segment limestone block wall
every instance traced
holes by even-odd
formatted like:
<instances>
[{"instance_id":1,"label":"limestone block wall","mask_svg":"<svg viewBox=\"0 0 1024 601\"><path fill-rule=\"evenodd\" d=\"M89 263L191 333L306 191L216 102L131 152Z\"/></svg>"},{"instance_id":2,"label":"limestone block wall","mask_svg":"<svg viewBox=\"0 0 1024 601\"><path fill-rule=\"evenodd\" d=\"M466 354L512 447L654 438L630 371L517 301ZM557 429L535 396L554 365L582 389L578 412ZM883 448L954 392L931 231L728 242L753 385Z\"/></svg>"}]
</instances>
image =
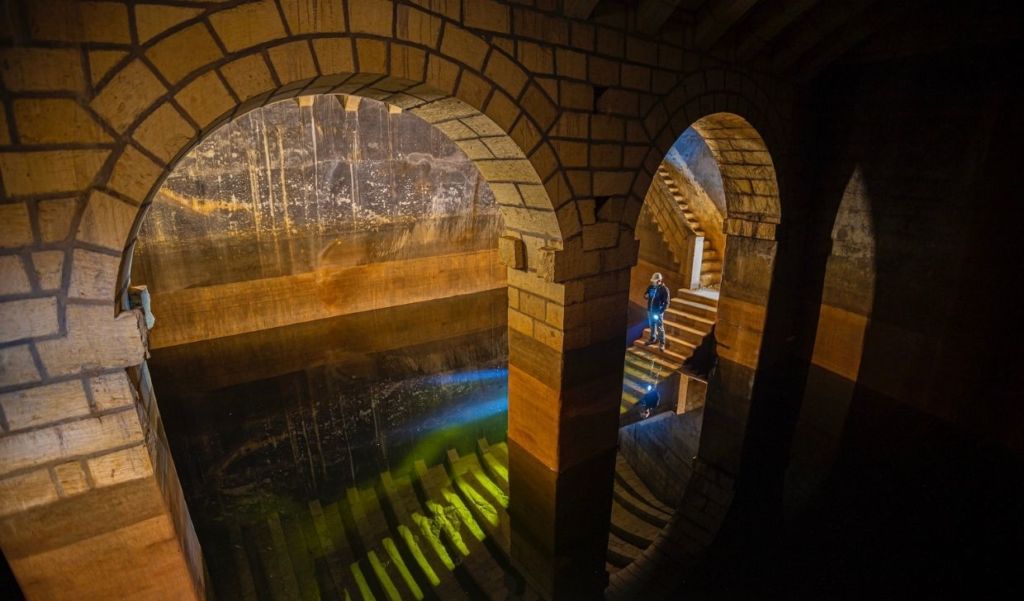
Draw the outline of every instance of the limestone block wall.
<instances>
[{"instance_id":1,"label":"limestone block wall","mask_svg":"<svg viewBox=\"0 0 1024 601\"><path fill-rule=\"evenodd\" d=\"M720 313L724 357L742 367L722 370L722 408L716 413L709 399L705 429L720 447L700 450L728 478L735 474L751 397L781 204L786 189L794 99L791 88L754 69L729 65L681 46L681 36L641 37L606 24L565 17L552 2L337 0L253 0L183 6L120 1L70 3L55 0L23 4L0 31L0 95L5 109L0 114L0 241L4 288L0 302L0 394L25 395L44 387L121 371L141 363L143 350L135 318L114 311L129 283L126 265L156 186L186 151L221 122L277 99L320 92L373 97L413 112L443 130L473 160L495 195L505 227L509 291L510 433L514 472L537 475L513 487L513 523L546 511L552 528L522 531L519 544L560 560L540 562L534 584L550 591L602 570L602 541L592 537L607 524L621 376L629 273L638 253L633 228L651 177L672 143L688 126L712 114L733 113L762 136L766 149L732 158L722 152L723 174L737 183L727 191L730 257ZM37 499L126 508L90 522L112 528L145 523L128 502L114 502L99 488L68 501L25 491L48 490L36 475L40 487L5 486L6 523L44 524L44 516L28 508ZM96 570L99 556L62 539L58 544L61 574L75 574L83 598L151 579L126 570ZM53 564L40 538L0 539L29 595L43 596L58 576L39 567ZM10 479L52 459L5 424L0 443ZM174 535L162 567L169 580L163 590L202 591L198 573L186 578L186 554ZM608 495L604 503L579 497L569 483L583 477ZM101 420L60 407L50 410L56 423ZM162 528L179 520L162 500L152 520ZM566 563L561 557L582 545L594 552ZM776 183L775 206L762 186ZM95 452L121 452L121 445L102 445ZM91 521L86 510L62 513ZM154 477L139 479L157 493Z\"/></svg>"},{"instance_id":2,"label":"limestone block wall","mask_svg":"<svg viewBox=\"0 0 1024 601\"><path fill-rule=\"evenodd\" d=\"M934 445L959 445L953 433L1000 448L1002 452L1021 457L1020 405L1009 397L1005 375L1015 370L1016 355L1008 362L995 358L1008 343L1010 323L1002 317L1019 279L1006 276L1007 255L991 251L1014 240L998 190L1015 185L1001 154L1019 125L1001 99L1003 80L994 67L975 72L970 55L946 69L922 60L903 60L888 74L872 68L855 73L878 91L869 105L863 90L849 96L849 86L836 79L821 83L829 106L828 119L845 125L821 140L821 163L816 186L821 197L812 257L825 268L806 316L815 315L813 345L804 348L811 362L795 442L798 452L788 481L793 503L798 504L800 479L795 472L846 458L848 466L862 466L904 447L903 432L885 428L885 437L868 433L869 414L888 415L897 406L902 416L894 422L926 432L943 431ZM937 96L923 92L945 72L963 75L951 93ZM906 470L917 460L898 451L886 460L891 465L906 461ZM884 109L900 118L884 124L875 118Z\"/></svg>"}]
</instances>

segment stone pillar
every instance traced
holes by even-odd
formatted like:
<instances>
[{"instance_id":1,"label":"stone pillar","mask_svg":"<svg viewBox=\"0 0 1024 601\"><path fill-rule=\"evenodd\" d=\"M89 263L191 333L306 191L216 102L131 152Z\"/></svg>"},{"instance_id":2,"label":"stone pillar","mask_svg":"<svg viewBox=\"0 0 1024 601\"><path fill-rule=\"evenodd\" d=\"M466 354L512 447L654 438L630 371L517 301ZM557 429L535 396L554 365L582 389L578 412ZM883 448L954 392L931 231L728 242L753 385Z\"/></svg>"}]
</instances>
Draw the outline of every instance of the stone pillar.
<instances>
[{"instance_id":1,"label":"stone pillar","mask_svg":"<svg viewBox=\"0 0 1024 601\"><path fill-rule=\"evenodd\" d=\"M620 265L635 260L637 243L630 239L623 247L591 252L580 251L576 258L585 257L572 269L587 271L586 262L593 259L595 268L603 252L608 272L583 277L560 284L517 270L509 269L509 443L511 543L513 561L536 591L548 599L599 599L607 583L605 563L621 395L629 277L629 269ZM627 259L617 262L611 258L621 256Z\"/></svg>"},{"instance_id":2,"label":"stone pillar","mask_svg":"<svg viewBox=\"0 0 1024 601\"><path fill-rule=\"evenodd\" d=\"M116 365L140 362L145 349L137 313L126 313L115 319L109 306L69 306L66 336L36 343L37 353L45 370L42 384L18 386L12 370L1 371L0 387L10 390L0 395L4 427L0 437L0 545L27 599L200 599L205 598L201 555L169 453L144 367L130 370ZM97 363L82 366L83 357Z\"/></svg>"},{"instance_id":3,"label":"stone pillar","mask_svg":"<svg viewBox=\"0 0 1024 601\"><path fill-rule=\"evenodd\" d=\"M700 459L733 476L737 473L748 420L756 370L764 331L769 290L771 285L775 253L774 226L730 219L727 223L727 233L726 254L715 335L719 360L717 371L709 382L701 436ZM741 235L741 223L765 229L764 237Z\"/></svg>"}]
</instances>

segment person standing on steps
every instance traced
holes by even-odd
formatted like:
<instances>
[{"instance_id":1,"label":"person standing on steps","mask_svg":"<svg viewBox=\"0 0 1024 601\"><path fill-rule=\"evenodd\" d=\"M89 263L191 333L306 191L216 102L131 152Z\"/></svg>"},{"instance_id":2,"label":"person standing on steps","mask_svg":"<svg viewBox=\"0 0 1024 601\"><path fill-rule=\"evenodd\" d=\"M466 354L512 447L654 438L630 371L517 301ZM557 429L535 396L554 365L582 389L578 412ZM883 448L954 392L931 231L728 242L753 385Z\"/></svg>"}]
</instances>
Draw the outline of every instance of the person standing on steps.
<instances>
[{"instance_id":1,"label":"person standing on steps","mask_svg":"<svg viewBox=\"0 0 1024 601\"><path fill-rule=\"evenodd\" d=\"M650 284L645 293L644 297L647 301L647 308L650 336L646 343L647 347L656 343L662 351L667 347L664 326L664 313L669 304L670 298L668 288L664 285L662 274L657 272L652 275Z\"/></svg>"}]
</instances>

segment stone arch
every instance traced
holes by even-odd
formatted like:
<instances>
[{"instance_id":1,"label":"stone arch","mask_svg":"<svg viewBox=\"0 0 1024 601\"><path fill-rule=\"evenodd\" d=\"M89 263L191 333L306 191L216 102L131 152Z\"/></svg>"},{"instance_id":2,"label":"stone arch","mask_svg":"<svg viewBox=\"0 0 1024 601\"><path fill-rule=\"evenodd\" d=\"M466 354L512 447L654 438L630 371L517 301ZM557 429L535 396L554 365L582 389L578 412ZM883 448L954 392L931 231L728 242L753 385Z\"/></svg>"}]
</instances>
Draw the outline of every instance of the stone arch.
<instances>
[{"instance_id":1,"label":"stone arch","mask_svg":"<svg viewBox=\"0 0 1024 601\"><path fill-rule=\"evenodd\" d=\"M220 105L211 105L219 97L209 89L195 91L198 103L190 108L186 91L192 85L217 88L217 83L231 90L231 79L216 65L208 73L194 74L193 79L143 113L124 133L131 139L113 165L111 181L124 160L152 164L149 180L139 180L132 196L109 181L96 187L89 202L101 194L113 201L138 205L134 218L118 223L126 228L116 292L120 309L128 308L131 260L138 235L152 199L166 177L185 154L220 125L251 110L279 100L311 94L338 94L375 99L415 114L450 137L475 164L495 195L504 224L504 233L499 242L500 256L510 269L509 288L522 288L524 294L553 272L552 265L563 243L559 224L540 173L512 132L529 139L539 130L529 125L533 119L509 103L514 119L505 114L501 101L489 102L503 93L496 89L476 97L461 84L452 95L441 90L430 75L416 77L407 70L387 73L343 72L293 79L315 73L300 65L307 49L315 55L314 44L295 40L232 58L232 63L245 61L248 69L269 68L276 86L243 99L236 93L232 103L222 96ZM157 426L159 441L151 451L154 463L173 463L162 428ZM157 415L151 385L143 365L138 385L152 415ZM560 303L560 284L547 283L542 290L546 303ZM416 49L388 41L393 68L395 53L411 53ZM288 54L281 64L275 64L273 56L278 49ZM510 405L516 396L515 384L510 383ZM540 339L551 335L538 330L532 336ZM192 532L191 524L183 522L179 529ZM326 38L344 44L347 38ZM350 40L358 54L359 40ZM480 111L492 107L492 114Z\"/></svg>"},{"instance_id":2,"label":"stone arch","mask_svg":"<svg viewBox=\"0 0 1024 601\"><path fill-rule=\"evenodd\" d=\"M427 84L404 81L392 77L360 74L337 74L303 81L299 87L282 86L231 107L186 141L161 170L142 198L132 198L123 193L108 194L124 201L138 200L139 209L127 231L119 273L117 295L121 309L127 307L127 289L132 255L137 236L153 196L179 159L220 125L254 109L283 99L312 94L338 94L376 99L415 114L441 131L466 153L494 192L504 223L504 234L501 241L503 261L511 268L536 272L543 261L561 246L561 233L555 212L546 209L548 196L539 176L516 142L489 117L457 97L444 95ZM117 160L142 160L142 152L130 145ZM169 109L156 110L178 110L168 102Z\"/></svg>"},{"instance_id":3,"label":"stone arch","mask_svg":"<svg viewBox=\"0 0 1024 601\"><path fill-rule=\"evenodd\" d=\"M169 454L145 366L145 332L135 311L111 312L111 300L128 286L127 262L152 195L179 157L219 124L259 105L302 94L339 93L372 97L415 112L448 133L476 163L498 197L507 234L498 242L514 288L532 291L546 311L547 326L522 326L528 339L560 353L566 295L562 285L550 282L562 243L562 226L553 201L565 206L570 194L555 176L559 162L544 137L559 112L547 93L509 54L457 24L457 19L393 2L371 0L346 15L302 13L310 2L262 0L198 9L192 17L163 28L125 53L87 45L75 50L19 49L17 60L29 65L78 57L43 82L61 92L53 99L73 108L77 128L49 147L4 152L4 189L12 202L2 208L16 230L35 219L27 207L61 197L67 235L51 241L44 236L44 252L58 256L47 298L32 303L49 318L0 351L6 385L22 396L68 392L58 412L4 429L5 449L32 446L5 467L3 516L37 510L27 520L59 501L108 496L88 506L110 505L113 487L130 482L150 495L138 507L118 505L132 520L157 513L161 536L173 541L166 555L175 588L167 595L202 597L201 559ZM34 564L35 548L28 544L18 554L19 566ZM105 481L88 477L94 463L97 470L118 466ZM24 255L38 254L28 224ZM147 569L142 564L124 565L126 575ZM91 135L103 141L84 145L78 135ZM17 133L22 120L18 113L9 128ZM68 561L88 563L83 555ZM64 540L69 549L85 548Z\"/></svg>"},{"instance_id":4,"label":"stone arch","mask_svg":"<svg viewBox=\"0 0 1024 601\"><path fill-rule=\"evenodd\" d=\"M674 516L652 545L631 566L629 573L619 572L612 576L609 598L632 598L641 591L668 590L679 569L691 570L717 535L732 501L763 341L777 249L777 226L781 223L782 206L775 166L767 143L744 113L761 115L746 98L737 94L716 93L697 97L671 114L663 107L655 106L645 123L649 131L661 131L645 164L646 177L650 179L673 142L690 126L705 140L721 171L727 206L724 229L727 240L716 331L719 366L710 383L704 410L704 420L692 476ZM638 176L634 190L642 186L643 179Z\"/></svg>"},{"instance_id":5,"label":"stone arch","mask_svg":"<svg viewBox=\"0 0 1024 601\"><path fill-rule=\"evenodd\" d=\"M543 130L554 120L555 107L545 95L534 103L516 103L522 96L544 94L539 87L528 85L529 75L501 50L485 45L482 57L463 58L444 52L443 42L436 51L412 44L353 36L287 36L215 58L171 84L169 77L182 68L163 66L157 52L151 59L124 59L113 72L102 78L91 108L128 142L111 154L89 197L104 205L104 211L117 213L116 228L103 242L124 236L127 257L152 194L180 157L221 123L270 102L299 95L332 93L370 97L415 113L443 131L465 151L494 189L507 230L502 252L516 267L533 272L555 260L554 251L562 249L562 223L576 212L555 213L549 189L563 205L569 193L554 176L558 164L549 146L541 142ZM210 34L194 18L152 39L147 56L181 36L194 46ZM252 6L211 14L212 31L233 31L231 12L237 19L252 17ZM477 37L449 22L444 26L467 45ZM538 118L527 109L543 100L550 111ZM140 208L130 227L124 228L130 211L115 201ZM128 283L123 263L118 281L120 294ZM140 98L159 94L153 104L139 109ZM90 211L86 210L86 225L91 226Z\"/></svg>"},{"instance_id":6,"label":"stone arch","mask_svg":"<svg viewBox=\"0 0 1024 601\"><path fill-rule=\"evenodd\" d=\"M823 486L837 456L844 426L856 393L876 291L877 243L871 191L860 163L843 167L842 176L846 182L837 198L826 203L827 216L833 220L828 236L821 287L821 295L808 369L785 477L784 510L791 516L805 509L813 497Z\"/></svg>"}]
</instances>

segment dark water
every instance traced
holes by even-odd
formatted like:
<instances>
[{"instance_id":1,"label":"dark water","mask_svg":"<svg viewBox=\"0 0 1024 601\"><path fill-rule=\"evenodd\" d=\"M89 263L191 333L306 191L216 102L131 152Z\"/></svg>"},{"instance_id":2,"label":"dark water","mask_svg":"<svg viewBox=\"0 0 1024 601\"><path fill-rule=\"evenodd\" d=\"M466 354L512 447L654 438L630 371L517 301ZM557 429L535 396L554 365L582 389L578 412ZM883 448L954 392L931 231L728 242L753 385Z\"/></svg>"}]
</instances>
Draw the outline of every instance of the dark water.
<instances>
[{"instance_id":1,"label":"dark water","mask_svg":"<svg viewBox=\"0 0 1024 601\"><path fill-rule=\"evenodd\" d=\"M415 460L438 464L450 447L469 453L482 435L492 442L504 440L507 426L507 345L503 316L504 289L499 291L350 316L154 351L149 365L182 486L202 542L203 524L303 506L313 499L329 500L343 497L346 487L371 484L382 472L407 473ZM415 329L390 327L417 312L427 317ZM439 315L465 315L460 327L446 326L435 317Z\"/></svg>"}]
</instances>

